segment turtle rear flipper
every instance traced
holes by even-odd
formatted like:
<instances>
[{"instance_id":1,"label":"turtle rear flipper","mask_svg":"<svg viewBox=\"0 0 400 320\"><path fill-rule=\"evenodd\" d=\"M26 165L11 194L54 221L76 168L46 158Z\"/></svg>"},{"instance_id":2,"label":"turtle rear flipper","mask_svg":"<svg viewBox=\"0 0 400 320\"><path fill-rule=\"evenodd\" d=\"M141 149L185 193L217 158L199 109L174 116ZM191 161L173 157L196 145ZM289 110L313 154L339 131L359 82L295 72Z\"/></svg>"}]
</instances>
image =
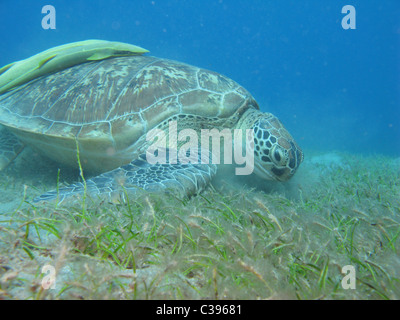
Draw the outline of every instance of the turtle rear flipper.
<instances>
[{"instance_id":1,"label":"turtle rear flipper","mask_svg":"<svg viewBox=\"0 0 400 320\"><path fill-rule=\"evenodd\" d=\"M205 188L216 173L217 167L213 164L191 163L183 163L178 160L176 164L167 163L163 164L150 164L146 159L146 155L144 154L129 164L87 180L86 185L81 182L47 192L32 200L35 202L56 200L60 203L69 198L82 199L86 190L86 195L92 198L97 198L106 199L111 202L124 202L126 195L134 195L142 191L155 193L168 192L182 196L191 196L201 191Z\"/></svg>"},{"instance_id":2,"label":"turtle rear flipper","mask_svg":"<svg viewBox=\"0 0 400 320\"><path fill-rule=\"evenodd\" d=\"M8 130L2 126L0 126L0 171L6 168L18 155L24 148L24 144L13 134Z\"/></svg>"}]
</instances>

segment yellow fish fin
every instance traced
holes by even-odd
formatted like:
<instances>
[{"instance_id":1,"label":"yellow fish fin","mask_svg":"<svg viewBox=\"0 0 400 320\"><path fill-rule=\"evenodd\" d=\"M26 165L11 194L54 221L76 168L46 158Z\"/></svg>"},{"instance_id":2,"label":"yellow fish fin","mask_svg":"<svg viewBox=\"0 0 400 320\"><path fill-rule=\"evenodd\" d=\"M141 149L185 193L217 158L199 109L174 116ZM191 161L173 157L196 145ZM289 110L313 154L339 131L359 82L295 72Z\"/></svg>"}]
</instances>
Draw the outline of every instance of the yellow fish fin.
<instances>
[{"instance_id":1,"label":"yellow fish fin","mask_svg":"<svg viewBox=\"0 0 400 320\"><path fill-rule=\"evenodd\" d=\"M1 69L0 67L0 75L5 72L13 66L16 62L12 62L14 63L11 63L2 67Z\"/></svg>"},{"instance_id":2,"label":"yellow fish fin","mask_svg":"<svg viewBox=\"0 0 400 320\"><path fill-rule=\"evenodd\" d=\"M101 60L106 59L114 55L107 52L97 52L95 53L86 59L86 60L93 61Z\"/></svg>"},{"instance_id":3,"label":"yellow fish fin","mask_svg":"<svg viewBox=\"0 0 400 320\"><path fill-rule=\"evenodd\" d=\"M57 56L57 54L55 54L51 56L46 58L46 59L41 60L39 63L38 67L35 69L39 69L41 68L48 62Z\"/></svg>"}]
</instances>

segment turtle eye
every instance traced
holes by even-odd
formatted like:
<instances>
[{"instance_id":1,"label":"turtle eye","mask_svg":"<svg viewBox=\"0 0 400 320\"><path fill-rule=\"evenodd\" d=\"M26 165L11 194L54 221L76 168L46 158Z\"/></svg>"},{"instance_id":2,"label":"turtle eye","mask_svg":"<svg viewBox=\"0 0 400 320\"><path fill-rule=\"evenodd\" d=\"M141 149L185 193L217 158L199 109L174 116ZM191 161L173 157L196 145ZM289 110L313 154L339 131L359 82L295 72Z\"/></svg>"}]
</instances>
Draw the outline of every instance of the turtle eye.
<instances>
[{"instance_id":1,"label":"turtle eye","mask_svg":"<svg viewBox=\"0 0 400 320\"><path fill-rule=\"evenodd\" d=\"M281 155L279 151L277 149L274 154L275 160L278 162L280 162L281 158Z\"/></svg>"},{"instance_id":2,"label":"turtle eye","mask_svg":"<svg viewBox=\"0 0 400 320\"><path fill-rule=\"evenodd\" d=\"M276 165L282 166L286 165L286 161L287 161L284 153L282 149L276 146L275 146L272 151L271 156L272 160L274 161Z\"/></svg>"}]
</instances>

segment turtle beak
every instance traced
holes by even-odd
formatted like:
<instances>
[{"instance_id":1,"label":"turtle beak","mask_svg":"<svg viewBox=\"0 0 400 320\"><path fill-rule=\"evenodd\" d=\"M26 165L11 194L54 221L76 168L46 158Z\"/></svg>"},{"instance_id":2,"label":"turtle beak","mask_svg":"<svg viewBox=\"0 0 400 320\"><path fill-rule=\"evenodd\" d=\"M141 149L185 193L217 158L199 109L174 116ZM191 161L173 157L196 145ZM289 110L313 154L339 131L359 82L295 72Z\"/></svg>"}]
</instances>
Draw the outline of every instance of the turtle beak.
<instances>
[{"instance_id":1,"label":"turtle beak","mask_svg":"<svg viewBox=\"0 0 400 320\"><path fill-rule=\"evenodd\" d=\"M288 152L289 156L288 167L293 170L294 170L293 174L297 169L304 159L304 154L303 152L294 140L293 140L289 142L291 146L291 147Z\"/></svg>"}]
</instances>

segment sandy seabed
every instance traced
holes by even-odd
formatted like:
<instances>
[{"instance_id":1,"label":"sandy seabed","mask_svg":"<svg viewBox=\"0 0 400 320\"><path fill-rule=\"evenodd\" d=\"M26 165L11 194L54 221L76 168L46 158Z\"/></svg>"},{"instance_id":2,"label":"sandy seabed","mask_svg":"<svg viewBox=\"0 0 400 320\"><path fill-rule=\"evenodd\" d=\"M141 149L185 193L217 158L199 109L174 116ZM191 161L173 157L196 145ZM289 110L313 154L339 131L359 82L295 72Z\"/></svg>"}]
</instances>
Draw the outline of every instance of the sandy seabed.
<instances>
[{"instance_id":1,"label":"sandy seabed","mask_svg":"<svg viewBox=\"0 0 400 320\"><path fill-rule=\"evenodd\" d=\"M322 153L306 149L306 158L295 177L288 183L265 182L253 177L233 177L231 168L221 168L211 187L197 196L187 199L166 195L145 195L122 204L84 199L79 203L58 205L54 203L37 205L32 203L33 198L56 186L58 167L27 148L0 176L0 298L5 299L400 299L400 160L380 155L364 156L341 152ZM79 172L62 167L59 182L67 184L77 180ZM347 277L344 266L351 266L354 278Z\"/></svg>"}]
</instances>

